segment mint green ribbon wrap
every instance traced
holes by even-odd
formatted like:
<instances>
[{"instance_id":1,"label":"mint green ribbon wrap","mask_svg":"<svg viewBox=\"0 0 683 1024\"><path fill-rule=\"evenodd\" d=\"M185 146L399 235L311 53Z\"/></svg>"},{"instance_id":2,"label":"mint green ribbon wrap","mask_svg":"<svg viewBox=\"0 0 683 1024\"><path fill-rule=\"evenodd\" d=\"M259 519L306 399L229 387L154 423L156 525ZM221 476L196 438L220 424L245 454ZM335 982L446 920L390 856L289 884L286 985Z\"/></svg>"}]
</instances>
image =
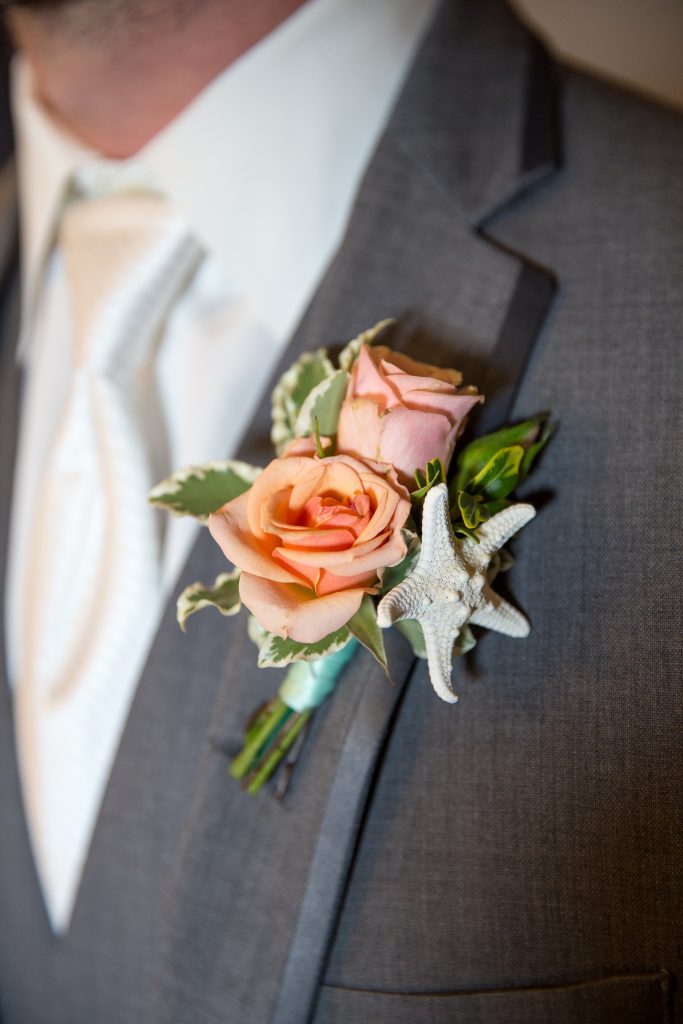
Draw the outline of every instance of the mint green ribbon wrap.
<instances>
[{"instance_id":1,"label":"mint green ribbon wrap","mask_svg":"<svg viewBox=\"0 0 683 1024\"><path fill-rule=\"evenodd\" d=\"M343 670L356 652L359 642L352 638L343 648L316 661L298 661L291 666L278 692L282 701L296 713L317 708L333 691Z\"/></svg>"}]
</instances>

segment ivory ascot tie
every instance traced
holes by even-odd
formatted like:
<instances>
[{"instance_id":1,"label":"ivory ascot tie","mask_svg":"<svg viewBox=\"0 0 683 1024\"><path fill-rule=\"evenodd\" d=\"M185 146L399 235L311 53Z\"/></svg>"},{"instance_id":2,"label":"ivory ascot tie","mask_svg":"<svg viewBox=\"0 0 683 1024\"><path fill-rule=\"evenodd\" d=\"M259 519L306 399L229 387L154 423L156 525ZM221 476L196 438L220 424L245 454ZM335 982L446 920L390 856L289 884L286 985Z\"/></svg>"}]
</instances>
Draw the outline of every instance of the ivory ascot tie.
<instances>
[{"instance_id":1,"label":"ivory ascot tie","mask_svg":"<svg viewBox=\"0 0 683 1024\"><path fill-rule=\"evenodd\" d=\"M146 500L152 481L145 440L145 419L153 389L152 358L168 312L199 261L199 249L162 199L148 195L80 199L66 208L58 238L70 305L73 361L69 389L45 468L33 526L30 581L25 603L15 712L21 777L33 852L53 930L64 931L71 915L92 827L128 710L130 687L120 687L121 676L140 673L157 620L160 597L160 540L158 519ZM60 765L58 785L50 782L56 764ZM102 745L108 745L107 757L101 757Z\"/></svg>"}]
</instances>

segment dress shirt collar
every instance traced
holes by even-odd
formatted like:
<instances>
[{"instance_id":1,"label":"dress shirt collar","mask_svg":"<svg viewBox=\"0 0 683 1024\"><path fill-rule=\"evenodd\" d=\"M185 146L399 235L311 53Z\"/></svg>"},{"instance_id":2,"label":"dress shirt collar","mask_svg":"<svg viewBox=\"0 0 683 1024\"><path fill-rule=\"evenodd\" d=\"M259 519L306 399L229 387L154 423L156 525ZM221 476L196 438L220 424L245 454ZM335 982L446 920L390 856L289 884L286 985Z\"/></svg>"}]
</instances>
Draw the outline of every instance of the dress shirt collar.
<instances>
[{"instance_id":1,"label":"dress shirt collar","mask_svg":"<svg viewBox=\"0 0 683 1024\"><path fill-rule=\"evenodd\" d=\"M22 250L22 353L25 349L44 261L50 250L66 193L77 169L115 176L117 188L144 183L163 192L183 215L208 252L218 258L233 287L241 290L277 337L291 332L322 271L339 243L359 181L407 71L410 59L435 5L434 0L311 0L218 76L196 99L129 161L107 161L83 146L53 122L32 94L30 70L22 57L16 59L13 77L13 108L17 131Z\"/></svg>"}]
</instances>

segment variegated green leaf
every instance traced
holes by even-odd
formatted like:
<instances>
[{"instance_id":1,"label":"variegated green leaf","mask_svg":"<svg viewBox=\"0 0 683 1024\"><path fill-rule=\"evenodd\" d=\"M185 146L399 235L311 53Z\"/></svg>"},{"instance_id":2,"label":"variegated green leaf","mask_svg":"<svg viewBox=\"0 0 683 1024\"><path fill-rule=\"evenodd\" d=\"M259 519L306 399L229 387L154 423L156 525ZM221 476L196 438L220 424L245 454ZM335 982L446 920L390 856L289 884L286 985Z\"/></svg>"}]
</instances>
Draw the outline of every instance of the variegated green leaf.
<instances>
[{"instance_id":1,"label":"variegated green leaf","mask_svg":"<svg viewBox=\"0 0 683 1024\"><path fill-rule=\"evenodd\" d=\"M262 469L237 461L211 462L201 466L191 466L175 472L155 486L149 495L149 502L179 516L191 516L203 522L226 503L248 490Z\"/></svg>"},{"instance_id":2,"label":"variegated green leaf","mask_svg":"<svg viewBox=\"0 0 683 1024\"><path fill-rule=\"evenodd\" d=\"M341 352L338 361L339 367L343 370L350 372L358 356L362 345L373 345L378 339L380 334L389 326L397 322L393 319L389 318L381 321L371 328L363 332L347 344Z\"/></svg>"},{"instance_id":3,"label":"variegated green leaf","mask_svg":"<svg viewBox=\"0 0 683 1024\"><path fill-rule=\"evenodd\" d=\"M462 537L472 539L476 544L480 543L479 539L477 535L477 530L466 526L461 522L457 521L452 523L454 534L458 537Z\"/></svg>"},{"instance_id":4,"label":"variegated green leaf","mask_svg":"<svg viewBox=\"0 0 683 1024\"><path fill-rule=\"evenodd\" d=\"M247 633L250 639L259 650L272 634L263 628L253 614L249 613L247 620Z\"/></svg>"},{"instance_id":5,"label":"variegated green leaf","mask_svg":"<svg viewBox=\"0 0 683 1024\"><path fill-rule=\"evenodd\" d=\"M258 659L258 667L282 667L297 661L312 661L336 652L350 642L351 634L345 626L313 644L300 643L271 634L267 634L265 640L260 648Z\"/></svg>"},{"instance_id":6,"label":"variegated green leaf","mask_svg":"<svg viewBox=\"0 0 683 1024\"><path fill-rule=\"evenodd\" d=\"M272 422L271 439L279 455L296 434L296 422L303 405L312 390L323 381L334 374L335 370L324 349L311 352L305 352L299 358L281 377L273 391L272 398Z\"/></svg>"},{"instance_id":7,"label":"variegated green leaf","mask_svg":"<svg viewBox=\"0 0 683 1024\"><path fill-rule=\"evenodd\" d=\"M299 412L295 426L296 436L303 437L311 435L315 430L316 419L320 435L329 437L336 436L340 410L348 389L349 374L342 370L338 370L331 376L322 381L310 391Z\"/></svg>"},{"instance_id":8,"label":"variegated green leaf","mask_svg":"<svg viewBox=\"0 0 683 1024\"><path fill-rule=\"evenodd\" d=\"M485 521L489 518L489 513L482 504L480 497L472 495L465 491L461 491L457 493L458 508L464 524L468 529L474 529L478 526L480 522Z\"/></svg>"},{"instance_id":9,"label":"variegated green leaf","mask_svg":"<svg viewBox=\"0 0 683 1024\"><path fill-rule=\"evenodd\" d=\"M375 658L388 675L388 667L382 631L377 622L377 615L375 605L371 597L366 594L363 598L360 608L347 624L348 629L356 638Z\"/></svg>"},{"instance_id":10,"label":"variegated green leaf","mask_svg":"<svg viewBox=\"0 0 683 1024\"><path fill-rule=\"evenodd\" d=\"M225 616L231 616L239 612L241 606L239 594L239 569L231 573L220 574L216 579L213 585L208 587L198 582L187 587L180 595L177 602L177 622L185 632L187 619L193 614L206 607L213 607Z\"/></svg>"}]
</instances>

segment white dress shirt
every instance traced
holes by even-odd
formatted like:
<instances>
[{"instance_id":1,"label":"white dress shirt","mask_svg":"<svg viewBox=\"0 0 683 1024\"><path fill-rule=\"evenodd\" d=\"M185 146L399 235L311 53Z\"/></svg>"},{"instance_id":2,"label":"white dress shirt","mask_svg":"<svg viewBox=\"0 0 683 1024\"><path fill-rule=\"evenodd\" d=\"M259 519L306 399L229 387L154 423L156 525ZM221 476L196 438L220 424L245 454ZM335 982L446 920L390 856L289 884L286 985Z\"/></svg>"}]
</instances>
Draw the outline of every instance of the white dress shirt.
<instances>
[{"instance_id":1,"label":"white dress shirt","mask_svg":"<svg viewBox=\"0 0 683 1024\"><path fill-rule=\"evenodd\" d=\"M232 455L282 350L341 239L357 188L436 0L311 0L226 70L130 161L110 161L83 147L53 123L32 94L30 70L20 57L13 68L13 110L17 139L22 259L22 322L18 356L24 368L25 384L12 513L6 625L10 685L21 687L21 614L31 539L31 513L47 452L67 391L71 359L68 305L61 257L52 246L66 195L76 179L93 192L145 187L161 192L182 216L206 252L201 268L169 317L156 365L159 418L155 468L158 478L180 466ZM98 782L80 837L81 860L42 890L55 932L67 929L96 817L143 663L122 666L115 683L119 698L92 771ZM164 524L162 598L168 598L195 536L194 522L168 518ZM157 625L156 617L148 625L147 653Z\"/></svg>"}]
</instances>

